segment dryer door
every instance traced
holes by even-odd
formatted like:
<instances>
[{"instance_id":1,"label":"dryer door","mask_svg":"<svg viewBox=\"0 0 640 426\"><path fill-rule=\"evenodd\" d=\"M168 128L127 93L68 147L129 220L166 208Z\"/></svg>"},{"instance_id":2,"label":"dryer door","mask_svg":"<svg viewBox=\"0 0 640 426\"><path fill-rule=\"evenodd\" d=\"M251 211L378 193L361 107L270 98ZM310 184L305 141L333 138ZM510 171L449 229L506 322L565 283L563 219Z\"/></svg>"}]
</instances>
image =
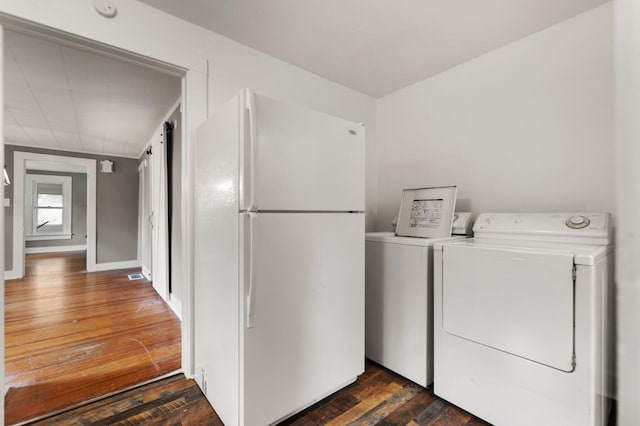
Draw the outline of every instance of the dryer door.
<instances>
[{"instance_id":1,"label":"dryer door","mask_svg":"<svg viewBox=\"0 0 640 426\"><path fill-rule=\"evenodd\" d=\"M448 333L539 363L568 372L573 371L574 337L574 301L573 254L459 245L444 246L443 257L443 298L442 303L443 327Z\"/></svg>"}]
</instances>

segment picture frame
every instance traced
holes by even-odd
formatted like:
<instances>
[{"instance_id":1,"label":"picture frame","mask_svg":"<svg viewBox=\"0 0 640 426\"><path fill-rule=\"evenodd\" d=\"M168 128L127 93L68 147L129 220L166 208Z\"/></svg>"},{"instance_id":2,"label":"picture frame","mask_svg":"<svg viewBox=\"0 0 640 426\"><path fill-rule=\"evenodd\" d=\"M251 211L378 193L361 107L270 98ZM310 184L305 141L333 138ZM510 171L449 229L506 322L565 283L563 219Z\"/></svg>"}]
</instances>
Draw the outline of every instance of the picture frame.
<instances>
[{"instance_id":1,"label":"picture frame","mask_svg":"<svg viewBox=\"0 0 640 426\"><path fill-rule=\"evenodd\" d=\"M396 235L401 236L428 238L442 238L451 236L457 193L457 186L450 186L419 188L403 190L398 217L398 221L396 229Z\"/></svg>"}]
</instances>

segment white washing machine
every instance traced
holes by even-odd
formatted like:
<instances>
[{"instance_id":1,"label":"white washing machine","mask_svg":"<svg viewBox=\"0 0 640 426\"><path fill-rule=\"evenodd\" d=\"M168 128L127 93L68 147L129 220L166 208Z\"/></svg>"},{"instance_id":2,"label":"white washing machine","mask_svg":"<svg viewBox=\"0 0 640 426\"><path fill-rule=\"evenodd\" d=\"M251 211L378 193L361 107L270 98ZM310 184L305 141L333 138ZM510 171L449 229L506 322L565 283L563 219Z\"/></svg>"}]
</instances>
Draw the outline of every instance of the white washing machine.
<instances>
[{"instance_id":1,"label":"white washing machine","mask_svg":"<svg viewBox=\"0 0 640 426\"><path fill-rule=\"evenodd\" d=\"M473 239L435 245L434 250L434 393L495 425L605 425L608 413L612 371L609 367L613 352L611 336L612 268L610 214L579 214L482 214L476 219Z\"/></svg>"},{"instance_id":2,"label":"white washing machine","mask_svg":"<svg viewBox=\"0 0 640 426\"><path fill-rule=\"evenodd\" d=\"M365 312L365 355L370 359L425 387L429 386L433 381L433 328L432 324L433 312L433 245L438 242L453 241L465 238L471 231L471 213L457 213L454 217L452 232L462 234L444 238L430 238L400 237L390 232L366 233Z\"/></svg>"}]
</instances>

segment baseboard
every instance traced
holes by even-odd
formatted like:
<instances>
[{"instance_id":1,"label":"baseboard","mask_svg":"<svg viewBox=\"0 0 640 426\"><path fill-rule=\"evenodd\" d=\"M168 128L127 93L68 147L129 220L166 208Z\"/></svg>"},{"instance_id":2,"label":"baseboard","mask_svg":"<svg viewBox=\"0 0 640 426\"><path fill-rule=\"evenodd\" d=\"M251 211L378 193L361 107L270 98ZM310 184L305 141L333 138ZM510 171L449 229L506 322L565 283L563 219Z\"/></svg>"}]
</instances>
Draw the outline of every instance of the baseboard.
<instances>
[{"instance_id":1,"label":"baseboard","mask_svg":"<svg viewBox=\"0 0 640 426\"><path fill-rule=\"evenodd\" d=\"M140 268L142 263L138 260L133 260L131 261L112 262L104 263L96 263L90 272L104 271L113 270L125 269Z\"/></svg>"},{"instance_id":2,"label":"baseboard","mask_svg":"<svg viewBox=\"0 0 640 426\"><path fill-rule=\"evenodd\" d=\"M10 280L17 279L21 278L21 277L17 271L11 270L9 271L5 271L4 274L4 280Z\"/></svg>"},{"instance_id":3,"label":"baseboard","mask_svg":"<svg viewBox=\"0 0 640 426\"><path fill-rule=\"evenodd\" d=\"M175 298L170 295L168 303L169 307L173 310L177 317L182 321L182 317L181 312L182 308L181 307L181 303L179 299Z\"/></svg>"},{"instance_id":4,"label":"baseboard","mask_svg":"<svg viewBox=\"0 0 640 426\"><path fill-rule=\"evenodd\" d=\"M142 264L141 271L143 275L144 275L147 280L152 281L151 274L151 272L148 268L143 265Z\"/></svg>"},{"instance_id":5,"label":"baseboard","mask_svg":"<svg viewBox=\"0 0 640 426\"><path fill-rule=\"evenodd\" d=\"M61 246L41 247L37 247L25 248L25 254L47 253L60 252L85 251L86 251L87 247L86 245L70 245L66 246Z\"/></svg>"}]
</instances>

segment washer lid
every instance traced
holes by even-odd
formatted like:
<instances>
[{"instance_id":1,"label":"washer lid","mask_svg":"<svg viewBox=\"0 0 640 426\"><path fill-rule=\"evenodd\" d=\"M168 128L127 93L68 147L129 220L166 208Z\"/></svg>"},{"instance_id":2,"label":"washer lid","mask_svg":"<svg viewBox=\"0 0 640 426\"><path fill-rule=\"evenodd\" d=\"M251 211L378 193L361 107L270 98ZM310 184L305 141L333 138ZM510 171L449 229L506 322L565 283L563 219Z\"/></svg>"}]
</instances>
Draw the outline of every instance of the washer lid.
<instances>
[{"instance_id":1,"label":"washer lid","mask_svg":"<svg viewBox=\"0 0 640 426\"><path fill-rule=\"evenodd\" d=\"M548 242L520 240L482 238L469 238L461 241L442 241L434 243L434 250L442 250L444 246L454 245L463 245L480 249L491 248L506 250L516 253L538 253L542 251L552 254L567 254L572 256L574 264L590 266L594 265L607 255L613 251L613 245L594 245Z\"/></svg>"},{"instance_id":2,"label":"washer lid","mask_svg":"<svg viewBox=\"0 0 640 426\"><path fill-rule=\"evenodd\" d=\"M374 232L370 233L366 233L365 238L367 242L379 242L393 244L397 244L419 246L429 246L440 243L465 239L469 238L465 236L455 236L440 238L405 237L397 236L392 232Z\"/></svg>"},{"instance_id":3,"label":"washer lid","mask_svg":"<svg viewBox=\"0 0 640 426\"><path fill-rule=\"evenodd\" d=\"M600 245L606 245L611 244L611 222L609 213L594 213L574 212L570 213L484 213L478 216L473 229L475 238L484 238L566 243Z\"/></svg>"}]
</instances>

